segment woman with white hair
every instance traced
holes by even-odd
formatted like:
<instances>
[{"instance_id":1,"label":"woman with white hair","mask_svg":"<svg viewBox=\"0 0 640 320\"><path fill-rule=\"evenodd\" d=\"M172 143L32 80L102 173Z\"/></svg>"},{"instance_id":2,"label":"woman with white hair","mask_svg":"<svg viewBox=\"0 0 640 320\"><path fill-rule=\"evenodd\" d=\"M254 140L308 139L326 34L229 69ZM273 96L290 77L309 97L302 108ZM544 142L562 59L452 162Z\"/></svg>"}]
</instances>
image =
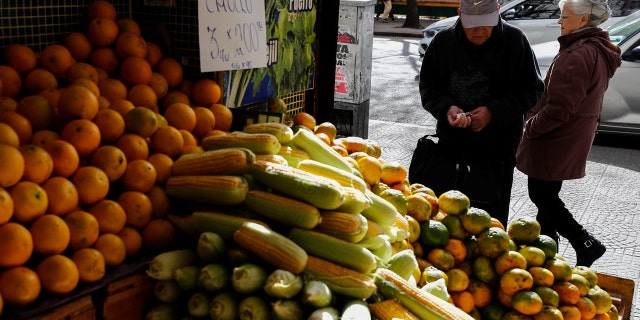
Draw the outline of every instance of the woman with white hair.
<instances>
[{"instance_id":1,"label":"woman with white hair","mask_svg":"<svg viewBox=\"0 0 640 320\"><path fill-rule=\"evenodd\" d=\"M558 39L560 48L544 79L545 91L539 101L528 113L523 136L517 152L517 168L528 176L528 189L529 197L538 209L537 219L541 226L541 233L550 236L558 242L560 236L567 238L576 252L577 265L589 266L606 252L606 247L583 227L565 206L559 195L564 180L584 178L588 155L595 136L602 107L603 97L610 79L621 63L620 49L609 41L608 33L597 26L609 19L611 11L606 0L562 0L558 3L562 12L558 22L561 26L561 34Z\"/></svg>"}]
</instances>

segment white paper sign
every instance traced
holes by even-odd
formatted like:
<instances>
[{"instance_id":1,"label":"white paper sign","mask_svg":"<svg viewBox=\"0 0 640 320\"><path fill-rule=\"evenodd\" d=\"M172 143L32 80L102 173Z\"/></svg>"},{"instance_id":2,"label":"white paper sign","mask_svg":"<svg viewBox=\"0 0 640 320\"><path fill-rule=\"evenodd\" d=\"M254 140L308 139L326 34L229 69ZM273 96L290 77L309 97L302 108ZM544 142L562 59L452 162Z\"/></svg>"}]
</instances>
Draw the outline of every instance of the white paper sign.
<instances>
[{"instance_id":1,"label":"white paper sign","mask_svg":"<svg viewBox=\"0 0 640 320\"><path fill-rule=\"evenodd\" d=\"M264 0L198 0L199 37L201 72L206 72L258 68L267 66L267 58L265 4Z\"/></svg>"}]
</instances>

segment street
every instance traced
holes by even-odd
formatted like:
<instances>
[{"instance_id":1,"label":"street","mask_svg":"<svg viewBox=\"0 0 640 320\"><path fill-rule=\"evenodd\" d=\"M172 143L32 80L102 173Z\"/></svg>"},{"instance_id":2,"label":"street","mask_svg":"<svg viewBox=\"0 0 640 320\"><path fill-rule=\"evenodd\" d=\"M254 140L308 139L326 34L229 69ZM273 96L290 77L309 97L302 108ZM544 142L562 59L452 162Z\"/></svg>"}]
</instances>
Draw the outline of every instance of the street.
<instances>
[{"instance_id":1,"label":"street","mask_svg":"<svg viewBox=\"0 0 640 320\"><path fill-rule=\"evenodd\" d=\"M640 238L636 227L640 222L640 151L638 140L616 137L598 137L591 151L587 165L587 176L581 179L566 181L560 194L567 207L584 226L607 246L606 254L594 263L593 268L598 272L633 280L638 291L640 279ZM397 161L408 167L415 144L421 136L435 132L435 120L421 107L417 78L421 64L417 48L419 38L406 38L375 36L373 46L369 125L369 137L382 145L382 158L388 161ZM525 175L516 170L512 194L510 220L520 216L535 216L536 208L528 198ZM559 253L571 263L575 263L575 253L566 239L562 238L559 245ZM640 320L640 303L637 292L633 298L632 320Z\"/></svg>"}]
</instances>

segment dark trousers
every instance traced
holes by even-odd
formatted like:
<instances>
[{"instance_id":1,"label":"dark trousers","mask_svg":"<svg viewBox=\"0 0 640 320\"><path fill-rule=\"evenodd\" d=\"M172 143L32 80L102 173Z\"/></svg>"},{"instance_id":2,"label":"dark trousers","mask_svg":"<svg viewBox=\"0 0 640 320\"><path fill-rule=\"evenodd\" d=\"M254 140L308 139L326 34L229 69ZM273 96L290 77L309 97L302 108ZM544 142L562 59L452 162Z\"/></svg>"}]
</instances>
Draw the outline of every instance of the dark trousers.
<instances>
[{"instance_id":1,"label":"dark trousers","mask_svg":"<svg viewBox=\"0 0 640 320\"><path fill-rule=\"evenodd\" d=\"M554 237L557 231L563 238L571 239L581 234L583 229L582 225L576 221L559 196L563 181L548 181L528 177L528 193L531 200L536 206L538 210L536 219L541 224L541 233Z\"/></svg>"},{"instance_id":2,"label":"dark trousers","mask_svg":"<svg viewBox=\"0 0 640 320\"><path fill-rule=\"evenodd\" d=\"M482 209L488 212L493 217L499 220L503 225L506 228L508 224L508 220L510 209L510 201L513 182L513 177L515 165L513 165L511 161L504 161L500 171L498 174L496 187L494 191L495 193L495 197L493 201L489 203L486 202L476 201L471 197L471 205Z\"/></svg>"}]
</instances>

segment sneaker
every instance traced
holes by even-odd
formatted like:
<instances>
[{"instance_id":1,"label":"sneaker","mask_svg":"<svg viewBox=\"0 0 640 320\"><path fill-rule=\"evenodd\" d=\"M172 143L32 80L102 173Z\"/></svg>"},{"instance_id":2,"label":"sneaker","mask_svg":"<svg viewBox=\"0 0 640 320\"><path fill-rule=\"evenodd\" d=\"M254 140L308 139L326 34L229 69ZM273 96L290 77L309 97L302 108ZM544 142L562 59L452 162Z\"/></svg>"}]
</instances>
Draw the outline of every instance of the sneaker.
<instances>
[{"instance_id":1,"label":"sneaker","mask_svg":"<svg viewBox=\"0 0 640 320\"><path fill-rule=\"evenodd\" d=\"M388 18L384 18L380 19L380 22L385 23L389 23L390 21L390 19Z\"/></svg>"},{"instance_id":2,"label":"sneaker","mask_svg":"<svg viewBox=\"0 0 640 320\"><path fill-rule=\"evenodd\" d=\"M606 247L598 240L590 234L585 230L582 234L578 237L569 241L574 249L575 249L576 253L577 261L576 265L589 267L606 252Z\"/></svg>"}]
</instances>

